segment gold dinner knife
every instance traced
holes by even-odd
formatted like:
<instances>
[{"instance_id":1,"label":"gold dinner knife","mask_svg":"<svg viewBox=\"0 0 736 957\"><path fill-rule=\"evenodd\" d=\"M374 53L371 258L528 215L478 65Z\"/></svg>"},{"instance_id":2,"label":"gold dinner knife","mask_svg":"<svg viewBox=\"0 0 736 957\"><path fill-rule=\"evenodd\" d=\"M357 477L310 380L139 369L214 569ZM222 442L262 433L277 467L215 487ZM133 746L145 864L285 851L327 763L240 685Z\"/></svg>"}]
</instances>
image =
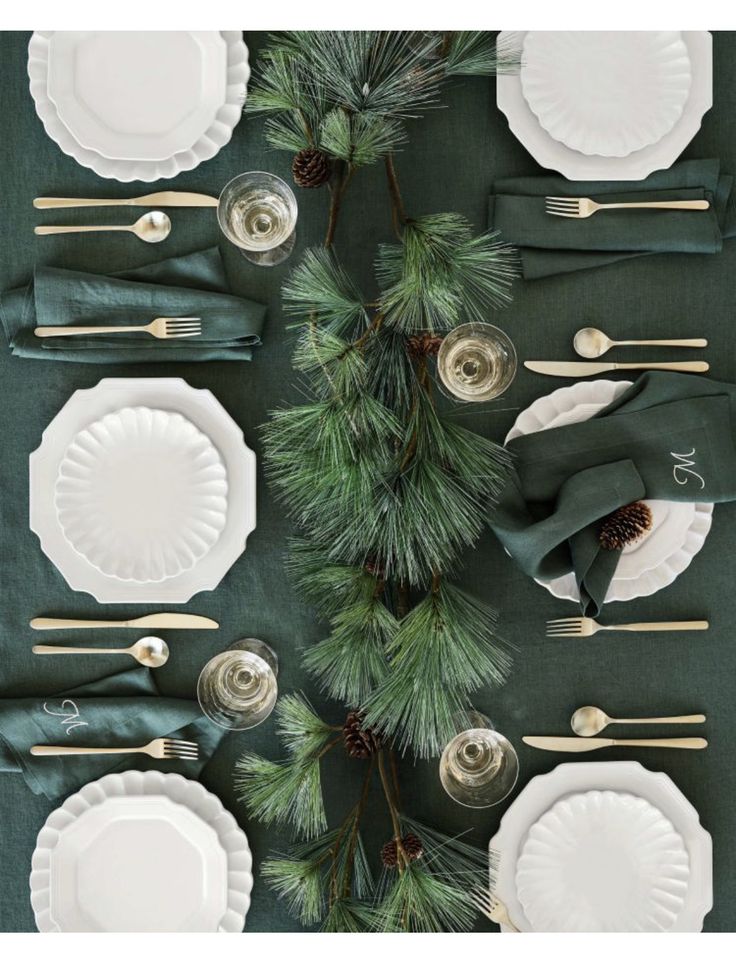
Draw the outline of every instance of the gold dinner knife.
<instances>
[{"instance_id":1,"label":"gold dinner knife","mask_svg":"<svg viewBox=\"0 0 736 957\"><path fill-rule=\"evenodd\" d=\"M33 204L36 209L43 209L68 208L94 206L109 206L198 207L218 207L218 198L199 193L176 191L161 191L137 197L112 199L100 198L74 198L40 197L34 199Z\"/></svg>"},{"instance_id":2,"label":"gold dinner knife","mask_svg":"<svg viewBox=\"0 0 736 957\"><path fill-rule=\"evenodd\" d=\"M146 628L150 627L161 629L219 629L219 623L205 616L183 613L153 613L129 620L120 621L100 620L86 620L47 618L42 617L31 619L30 626L36 630L83 628Z\"/></svg>"},{"instance_id":3,"label":"gold dinner knife","mask_svg":"<svg viewBox=\"0 0 736 957\"><path fill-rule=\"evenodd\" d=\"M705 749L708 744L707 739L700 737L640 739L582 738L569 736L524 736L522 739L526 744L539 749L558 752L586 752L614 746L643 747L657 747L691 749Z\"/></svg>"},{"instance_id":4,"label":"gold dinner knife","mask_svg":"<svg viewBox=\"0 0 736 957\"><path fill-rule=\"evenodd\" d=\"M659 370L703 373L709 371L709 363L702 361L688 361L628 363L576 361L559 362L555 361L529 360L524 362L525 368L541 374L562 377L584 377L621 370Z\"/></svg>"}]
</instances>

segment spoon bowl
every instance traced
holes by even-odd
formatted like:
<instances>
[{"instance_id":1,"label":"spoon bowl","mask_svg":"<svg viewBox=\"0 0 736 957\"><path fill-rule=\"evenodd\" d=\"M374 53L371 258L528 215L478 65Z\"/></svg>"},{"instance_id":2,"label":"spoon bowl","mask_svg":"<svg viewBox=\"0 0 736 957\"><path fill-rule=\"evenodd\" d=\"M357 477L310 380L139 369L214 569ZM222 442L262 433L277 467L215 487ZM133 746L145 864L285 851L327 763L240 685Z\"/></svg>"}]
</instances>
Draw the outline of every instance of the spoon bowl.
<instances>
[{"instance_id":1,"label":"spoon bowl","mask_svg":"<svg viewBox=\"0 0 736 957\"><path fill-rule=\"evenodd\" d=\"M599 733L607 727L611 720L607 714L599 708L594 706L584 706L576 710L573 715L571 721L571 727L575 734L584 737L591 737Z\"/></svg>"},{"instance_id":2,"label":"spoon bowl","mask_svg":"<svg viewBox=\"0 0 736 957\"><path fill-rule=\"evenodd\" d=\"M169 236L172 226L171 221L167 214L161 211L154 210L148 212L143 215L130 227L130 231L134 233L139 239L149 243L157 243L163 241Z\"/></svg>"},{"instance_id":3,"label":"spoon bowl","mask_svg":"<svg viewBox=\"0 0 736 957\"><path fill-rule=\"evenodd\" d=\"M154 668L160 667L166 663L169 657L169 649L167 643L162 639L156 636L146 636L135 642L127 651L133 657L141 664L147 667Z\"/></svg>"}]
</instances>

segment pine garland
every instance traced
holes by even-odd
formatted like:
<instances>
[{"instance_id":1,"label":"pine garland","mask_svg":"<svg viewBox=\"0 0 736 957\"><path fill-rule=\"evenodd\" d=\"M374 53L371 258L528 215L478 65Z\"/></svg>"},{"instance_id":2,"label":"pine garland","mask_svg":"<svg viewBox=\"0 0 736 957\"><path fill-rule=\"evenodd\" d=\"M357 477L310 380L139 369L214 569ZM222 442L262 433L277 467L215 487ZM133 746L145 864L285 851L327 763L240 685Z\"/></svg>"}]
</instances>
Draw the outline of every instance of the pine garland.
<instances>
[{"instance_id":1,"label":"pine garland","mask_svg":"<svg viewBox=\"0 0 736 957\"><path fill-rule=\"evenodd\" d=\"M474 235L471 225L455 212L410 218L404 206L394 164L394 151L406 142L406 120L438 104L443 83L456 74L485 75L517 65L484 33L343 31L281 34L273 37L246 109L265 115L265 136L273 147L303 155L297 171L309 188L319 184L312 172L316 150L330 163L329 210L324 247L308 250L283 287L284 313L299 336L292 364L303 377L307 403L275 409L263 431L267 474L302 536L292 543L287 566L298 587L330 624L329 636L306 651L304 664L326 694L345 703L378 737L381 749L358 764L368 765L361 795L339 828L329 830L321 793L320 763L342 738L342 730L324 725L303 699L288 697L278 704L277 729L290 751L286 761L272 762L248 753L238 762L237 783L250 812L265 823L291 826L303 842L264 866L265 875L299 919L331 931L462 930L473 924L467 887L482 881L487 860L462 842L432 832L401 816L396 785L395 750L436 757L454 731L453 716L481 685L503 682L511 662L496 636L496 613L451 582L464 549L475 545L508 471L506 450L453 422L438 406L431 365L440 338L453 327L507 304L519 268L517 252L492 233ZM340 263L333 247L344 194L358 168L379 161L384 162L395 242L379 247L374 265L380 293L369 302ZM359 833L367 792L378 774L389 813L397 863L374 885ZM410 860L401 841L410 834L423 845L422 854Z\"/></svg>"}]
</instances>

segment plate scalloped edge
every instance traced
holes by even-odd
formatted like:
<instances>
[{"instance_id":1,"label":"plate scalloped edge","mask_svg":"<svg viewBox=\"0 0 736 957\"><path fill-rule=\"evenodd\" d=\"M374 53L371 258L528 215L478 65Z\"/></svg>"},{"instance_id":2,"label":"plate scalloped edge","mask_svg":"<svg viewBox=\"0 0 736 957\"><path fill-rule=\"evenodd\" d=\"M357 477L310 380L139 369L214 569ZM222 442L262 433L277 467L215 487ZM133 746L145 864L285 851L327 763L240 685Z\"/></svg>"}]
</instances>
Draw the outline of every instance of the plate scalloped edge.
<instances>
[{"instance_id":1,"label":"plate scalloped edge","mask_svg":"<svg viewBox=\"0 0 736 957\"><path fill-rule=\"evenodd\" d=\"M170 179L182 172L190 171L204 161L211 158L230 141L235 127L241 118L250 75L248 51L241 31L220 31L227 42L227 95L225 103L220 107L210 128L189 150L180 152L164 161L111 160L94 151L81 146L61 121L55 106L49 98L47 88L48 58L48 39L53 31L34 31L28 46L27 70L30 81L30 91L38 115L49 138L56 143L63 152L102 177L123 182L153 182L159 179Z\"/></svg>"},{"instance_id":2,"label":"plate scalloped edge","mask_svg":"<svg viewBox=\"0 0 736 957\"><path fill-rule=\"evenodd\" d=\"M228 864L228 886L227 909L218 926L220 932L239 933L244 929L253 884L252 859L247 838L231 813L226 810L219 799L198 782L174 773L129 770L121 773L109 774L84 786L65 800L61 806L52 811L38 835L36 847L32 857L30 878L31 904L39 932L62 932L51 916L50 885L50 872L51 853L59 838L60 831L90 808L101 804L109 797L124 795L162 794L177 804L185 805L216 831L219 842L226 852Z\"/></svg>"}]
</instances>

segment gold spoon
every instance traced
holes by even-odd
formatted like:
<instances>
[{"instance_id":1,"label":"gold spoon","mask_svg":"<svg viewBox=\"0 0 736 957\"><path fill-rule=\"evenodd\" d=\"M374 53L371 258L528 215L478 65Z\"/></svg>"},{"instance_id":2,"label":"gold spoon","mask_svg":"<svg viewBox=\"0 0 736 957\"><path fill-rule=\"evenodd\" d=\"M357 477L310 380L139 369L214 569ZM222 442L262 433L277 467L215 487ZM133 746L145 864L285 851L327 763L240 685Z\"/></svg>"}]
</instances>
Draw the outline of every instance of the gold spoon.
<instances>
[{"instance_id":1,"label":"gold spoon","mask_svg":"<svg viewBox=\"0 0 736 957\"><path fill-rule=\"evenodd\" d=\"M613 718L609 716L600 708L593 706L584 706L575 711L571 720L571 726L576 735L587 737L591 737L602 731L610 724L668 724L675 723L679 724L702 723L706 721L706 716L702 714L648 718Z\"/></svg>"},{"instance_id":2,"label":"gold spoon","mask_svg":"<svg viewBox=\"0 0 736 957\"><path fill-rule=\"evenodd\" d=\"M155 636L148 636L140 639L128 648L99 648L39 645L33 646L32 650L34 654L42 655L57 654L127 654L133 657L139 663L147 667L156 668L165 664L169 656L169 650L165 641Z\"/></svg>"},{"instance_id":3,"label":"gold spoon","mask_svg":"<svg viewBox=\"0 0 736 957\"><path fill-rule=\"evenodd\" d=\"M171 222L168 216L160 211L151 211L141 216L137 221L130 225L90 225L68 226L36 226L33 231L37 235L52 235L70 233L115 231L120 232L131 232L140 239L148 243L157 243L166 239L171 231Z\"/></svg>"},{"instance_id":4,"label":"gold spoon","mask_svg":"<svg viewBox=\"0 0 736 957\"><path fill-rule=\"evenodd\" d=\"M647 345L685 347L701 348L707 346L707 340L702 338L690 339L656 340L626 340L616 341L612 340L602 331L592 327L587 327L578 331L574 338L573 345L576 353L583 357L592 359L602 356L611 348L616 346Z\"/></svg>"}]
</instances>

